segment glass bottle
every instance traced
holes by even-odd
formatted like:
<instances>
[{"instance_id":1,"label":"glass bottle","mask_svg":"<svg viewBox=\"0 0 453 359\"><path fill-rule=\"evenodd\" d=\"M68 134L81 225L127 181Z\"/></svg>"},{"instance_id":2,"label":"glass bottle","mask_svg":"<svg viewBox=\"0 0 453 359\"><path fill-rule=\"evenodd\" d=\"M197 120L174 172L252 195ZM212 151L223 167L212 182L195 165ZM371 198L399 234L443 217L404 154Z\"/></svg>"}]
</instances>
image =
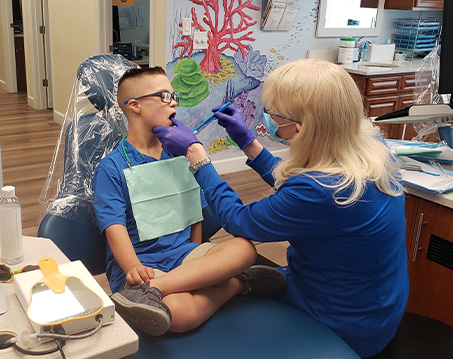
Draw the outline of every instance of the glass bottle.
<instances>
[{"instance_id":1,"label":"glass bottle","mask_svg":"<svg viewBox=\"0 0 453 359\"><path fill-rule=\"evenodd\" d=\"M23 247L22 232L21 209L20 201L15 195L15 186L4 186L1 190L2 197L0 199L0 250L2 262L11 265L19 263L23 260Z\"/></svg>"}]
</instances>

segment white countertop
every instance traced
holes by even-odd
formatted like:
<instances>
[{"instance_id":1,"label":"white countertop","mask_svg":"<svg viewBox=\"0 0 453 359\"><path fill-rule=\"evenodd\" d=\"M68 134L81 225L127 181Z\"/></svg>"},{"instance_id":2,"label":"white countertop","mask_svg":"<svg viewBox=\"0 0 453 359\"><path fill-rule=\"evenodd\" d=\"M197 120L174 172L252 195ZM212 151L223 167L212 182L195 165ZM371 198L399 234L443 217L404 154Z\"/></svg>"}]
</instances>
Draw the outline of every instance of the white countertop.
<instances>
[{"instance_id":1,"label":"white countertop","mask_svg":"<svg viewBox=\"0 0 453 359\"><path fill-rule=\"evenodd\" d=\"M113 322L102 327L97 333L90 337L84 339L74 340L67 340L66 344L63 348L67 358L82 359L122 358L134 353L138 350L138 336L117 313ZM52 241L48 239L24 236L23 249L24 247L24 260L20 263L11 267L15 270L19 269L28 264L37 264L38 260L43 257L53 257L59 264L69 262L67 258ZM9 301L9 310L4 314L0 315L0 332L10 332L17 333L21 329L25 329L33 332L31 325L18 299L15 294L13 282L8 283L0 283L7 293ZM31 358L31 356L22 354L11 347L0 351L0 358ZM35 351L39 351L51 348L56 344L44 343L37 347L29 350ZM45 358L62 358L59 352L46 355Z\"/></svg>"},{"instance_id":2,"label":"white countertop","mask_svg":"<svg viewBox=\"0 0 453 359\"><path fill-rule=\"evenodd\" d=\"M397 66L395 67L367 66L367 64L373 64L374 63L361 62L357 62L350 64L345 64L341 65L344 69L351 73L370 76L371 75L387 75L405 73L412 73L417 71L421 63L421 58L420 60L408 61L394 61L387 63L391 66Z\"/></svg>"},{"instance_id":3,"label":"white countertop","mask_svg":"<svg viewBox=\"0 0 453 359\"><path fill-rule=\"evenodd\" d=\"M453 191L448 193L440 194L430 192L414 186L407 186L406 188L408 193L424 199L443 206L453 209ZM446 170L453 171L453 165L442 165Z\"/></svg>"},{"instance_id":4,"label":"white countertop","mask_svg":"<svg viewBox=\"0 0 453 359\"><path fill-rule=\"evenodd\" d=\"M408 193L424 199L443 206L453 209L453 192L449 192L444 194L438 194L431 192L426 191L422 189L415 187L409 187L409 186L406 188Z\"/></svg>"}]
</instances>

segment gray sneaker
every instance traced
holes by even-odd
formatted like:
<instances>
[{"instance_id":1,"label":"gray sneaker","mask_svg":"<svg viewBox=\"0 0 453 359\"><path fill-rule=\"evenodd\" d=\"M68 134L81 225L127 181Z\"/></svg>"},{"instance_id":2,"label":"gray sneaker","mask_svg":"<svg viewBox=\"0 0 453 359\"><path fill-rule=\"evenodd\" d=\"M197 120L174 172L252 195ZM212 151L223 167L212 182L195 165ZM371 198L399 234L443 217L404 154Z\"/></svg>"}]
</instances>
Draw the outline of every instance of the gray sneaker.
<instances>
[{"instance_id":1,"label":"gray sneaker","mask_svg":"<svg viewBox=\"0 0 453 359\"><path fill-rule=\"evenodd\" d=\"M169 329L171 322L171 313L167 305L162 302L162 295L159 289L149 286L149 282L140 285L136 285L122 290L113 294L111 298L115 305L115 309L123 318L134 326L146 333L153 336L157 336L165 334Z\"/></svg>"},{"instance_id":2,"label":"gray sneaker","mask_svg":"<svg viewBox=\"0 0 453 359\"><path fill-rule=\"evenodd\" d=\"M238 274L236 277L242 281L244 286L243 294L246 295L252 293L265 293L269 294L279 292L283 290L286 286L286 279L283 273L277 269L269 266L263 265L254 265L247 270Z\"/></svg>"}]
</instances>

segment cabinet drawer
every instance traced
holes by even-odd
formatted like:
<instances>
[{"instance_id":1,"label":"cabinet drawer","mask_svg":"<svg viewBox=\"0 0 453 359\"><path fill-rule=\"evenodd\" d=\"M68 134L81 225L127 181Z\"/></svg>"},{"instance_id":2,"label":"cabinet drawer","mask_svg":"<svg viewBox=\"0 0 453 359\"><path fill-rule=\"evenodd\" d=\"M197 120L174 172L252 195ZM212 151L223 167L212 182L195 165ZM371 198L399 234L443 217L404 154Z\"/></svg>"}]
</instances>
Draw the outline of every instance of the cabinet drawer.
<instances>
[{"instance_id":1,"label":"cabinet drawer","mask_svg":"<svg viewBox=\"0 0 453 359\"><path fill-rule=\"evenodd\" d=\"M414 73L413 75L405 75L402 77L401 86L401 91L413 91L415 87L416 82L416 78Z\"/></svg>"},{"instance_id":2,"label":"cabinet drawer","mask_svg":"<svg viewBox=\"0 0 453 359\"><path fill-rule=\"evenodd\" d=\"M369 78L367 82L366 90L365 94L366 96L383 94L390 94L399 92L401 87L402 77L400 76L390 76L388 77L379 77Z\"/></svg>"},{"instance_id":3,"label":"cabinet drawer","mask_svg":"<svg viewBox=\"0 0 453 359\"><path fill-rule=\"evenodd\" d=\"M386 0L384 7L385 9L408 10L436 10L443 11L443 0Z\"/></svg>"},{"instance_id":4,"label":"cabinet drawer","mask_svg":"<svg viewBox=\"0 0 453 359\"><path fill-rule=\"evenodd\" d=\"M431 10L438 10L442 11L443 10L444 0L415 0L415 7L420 8L425 8Z\"/></svg>"},{"instance_id":5,"label":"cabinet drawer","mask_svg":"<svg viewBox=\"0 0 453 359\"><path fill-rule=\"evenodd\" d=\"M400 98L400 103L398 104L398 108L403 108L412 105L414 102L413 97L413 93L406 93L408 94L403 94L399 96Z\"/></svg>"},{"instance_id":6,"label":"cabinet drawer","mask_svg":"<svg viewBox=\"0 0 453 359\"><path fill-rule=\"evenodd\" d=\"M367 115L370 117L377 117L397 109L400 102L400 98L398 94L393 96L385 96L369 98L365 98L365 107L368 111Z\"/></svg>"}]
</instances>

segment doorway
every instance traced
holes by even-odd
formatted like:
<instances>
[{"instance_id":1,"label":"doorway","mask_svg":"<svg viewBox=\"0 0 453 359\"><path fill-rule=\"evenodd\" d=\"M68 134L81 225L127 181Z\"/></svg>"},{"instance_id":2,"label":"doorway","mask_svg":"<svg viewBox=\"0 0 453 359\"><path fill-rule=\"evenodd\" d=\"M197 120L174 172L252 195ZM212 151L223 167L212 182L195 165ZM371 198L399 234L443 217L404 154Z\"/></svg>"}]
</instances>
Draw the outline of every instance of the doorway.
<instances>
[{"instance_id":1,"label":"doorway","mask_svg":"<svg viewBox=\"0 0 453 359\"><path fill-rule=\"evenodd\" d=\"M133 6L112 6L113 52L121 55L143 67L149 65L150 22L150 0L134 0Z\"/></svg>"},{"instance_id":2,"label":"doorway","mask_svg":"<svg viewBox=\"0 0 453 359\"><path fill-rule=\"evenodd\" d=\"M13 19L14 39L15 60L16 68L16 76L17 92L27 91L26 74L25 54L24 47L23 22L22 15L22 4L21 0L12 0Z\"/></svg>"}]
</instances>

